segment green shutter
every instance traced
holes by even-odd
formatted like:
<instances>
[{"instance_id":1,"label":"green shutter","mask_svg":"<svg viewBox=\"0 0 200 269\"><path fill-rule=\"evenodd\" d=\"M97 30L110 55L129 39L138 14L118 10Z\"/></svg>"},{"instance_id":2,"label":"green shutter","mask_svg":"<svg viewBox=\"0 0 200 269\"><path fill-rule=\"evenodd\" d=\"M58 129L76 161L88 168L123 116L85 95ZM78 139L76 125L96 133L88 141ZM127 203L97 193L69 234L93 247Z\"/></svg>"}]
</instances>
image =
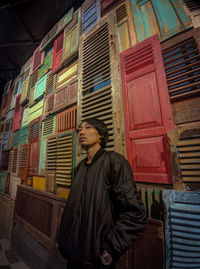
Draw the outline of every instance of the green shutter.
<instances>
[{"instance_id":1,"label":"green shutter","mask_svg":"<svg viewBox=\"0 0 200 269\"><path fill-rule=\"evenodd\" d=\"M36 82L34 94L34 100L35 100L42 96L45 90L46 85L46 81L47 75L43 76L38 82Z\"/></svg>"}]
</instances>

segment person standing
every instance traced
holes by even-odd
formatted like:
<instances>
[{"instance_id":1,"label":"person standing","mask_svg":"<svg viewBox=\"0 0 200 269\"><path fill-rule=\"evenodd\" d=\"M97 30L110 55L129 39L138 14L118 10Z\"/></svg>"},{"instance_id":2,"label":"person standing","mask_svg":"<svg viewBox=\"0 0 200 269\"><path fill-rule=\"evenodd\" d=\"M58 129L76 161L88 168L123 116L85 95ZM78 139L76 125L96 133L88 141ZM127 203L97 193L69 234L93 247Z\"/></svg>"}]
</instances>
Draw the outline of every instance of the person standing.
<instances>
[{"instance_id":1,"label":"person standing","mask_svg":"<svg viewBox=\"0 0 200 269\"><path fill-rule=\"evenodd\" d=\"M67 269L89 269L114 268L121 255L131 246L133 246L135 241L142 233L146 227L147 219L143 204L141 200L134 182L131 168L129 162L120 154L113 151L107 151L104 149L108 141L109 136L107 127L101 120L94 118L84 119L78 130L78 136L80 144L86 151L87 157L79 163L76 169L75 177L63 214L60 226L58 241L59 249L64 258L68 259L68 264Z\"/></svg>"}]
</instances>

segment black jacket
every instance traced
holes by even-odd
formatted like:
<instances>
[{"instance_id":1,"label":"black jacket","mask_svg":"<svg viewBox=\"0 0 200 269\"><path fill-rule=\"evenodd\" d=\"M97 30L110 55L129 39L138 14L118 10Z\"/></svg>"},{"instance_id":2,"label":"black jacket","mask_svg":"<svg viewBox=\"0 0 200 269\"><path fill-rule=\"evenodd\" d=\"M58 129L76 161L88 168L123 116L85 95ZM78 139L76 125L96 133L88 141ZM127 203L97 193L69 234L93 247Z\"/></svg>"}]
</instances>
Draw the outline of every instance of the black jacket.
<instances>
[{"instance_id":1,"label":"black jacket","mask_svg":"<svg viewBox=\"0 0 200 269\"><path fill-rule=\"evenodd\" d=\"M91 164L86 164L86 160L81 161L78 167L75 179L62 217L59 234L58 242L60 251L63 256L73 264L73 268L100 268L100 258L102 251L106 249L111 255L114 261L117 261L120 256L125 250L131 246L143 231L146 225L146 216L145 211L134 182L131 168L128 161L119 154L115 152L108 152L101 148L94 157Z\"/></svg>"}]
</instances>

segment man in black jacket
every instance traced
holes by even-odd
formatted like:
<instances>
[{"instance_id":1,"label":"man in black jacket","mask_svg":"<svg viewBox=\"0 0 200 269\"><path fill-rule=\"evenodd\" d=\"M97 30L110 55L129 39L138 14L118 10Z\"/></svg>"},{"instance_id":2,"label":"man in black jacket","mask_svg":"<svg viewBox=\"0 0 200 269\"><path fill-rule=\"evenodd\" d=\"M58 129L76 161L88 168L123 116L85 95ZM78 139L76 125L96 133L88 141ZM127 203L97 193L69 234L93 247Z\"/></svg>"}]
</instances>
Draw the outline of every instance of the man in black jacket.
<instances>
[{"instance_id":1,"label":"man in black jacket","mask_svg":"<svg viewBox=\"0 0 200 269\"><path fill-rule=\"evenodd\" d=\"M105 124L99 120L94 118L90 118L83 121L79 128L78 136L82 147L86 150L87 157L81 161L76 170L76 176L70 192L62 218L60 228L58 241L61 254L68 260L68 269L88 269L113 268L120 257L135 241L145 229L146 223L146 216L144 208L133 179L131 168L127 160L117 153L105 151L104 148L108 140L108 130Z\"/></svg>"}]
</instances>

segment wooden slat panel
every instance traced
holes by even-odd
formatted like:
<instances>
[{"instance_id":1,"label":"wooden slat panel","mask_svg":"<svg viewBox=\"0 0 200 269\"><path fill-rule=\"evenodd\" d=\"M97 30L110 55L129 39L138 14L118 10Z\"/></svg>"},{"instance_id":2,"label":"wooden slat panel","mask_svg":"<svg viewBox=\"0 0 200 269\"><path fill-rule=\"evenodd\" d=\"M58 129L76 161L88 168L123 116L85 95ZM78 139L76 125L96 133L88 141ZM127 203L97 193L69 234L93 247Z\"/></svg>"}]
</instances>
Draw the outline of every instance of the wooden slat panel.
<instances>
[{"instance_id":1,"label":"wooden slat panel","mask_svg":"<svg viewBox=\"0 0 200 269\"><path fill-rule=\"evenodd\" d=\"M182 180L184 181L188 181L192 182L192 181L196 182L200 182L200 133L199 135L198 130L197 128L196 133L192 138L192 136L182 139L180 138L179 142L177 144L179 155L179 159L181 172Z\"/></svg>"},{"instance_id":2,"label":"wooden slat panel","mask_svg":"<svg viewBox=\"0 0 200 269\"><path fill-rule=\"evenodd\" d=\"M53 73L57 71L60 68L61 64L62 50L63 46L63 42L64 32L60 34L58 38L54 41L54 49L53 58L52 71Z\"/></svg>"},{"instance_id":3,"label":"wooden slat panel","mask_svg":"<svg viewBox=\"0 0 200 269\"><path fill-rule=\"evenodd\" d=\"M54 92L55 88L56 80L56 75L49 73L48 72L46 81L45 96L46 96L51 93Z\"/></svg>"},{"instance_id":4,"label":"wooden slat panel","mask_svg":"<svg viewBox=\"0 0 200 269\"><path fill-rule=\"evenodd\" d=\"M77 106L73 106L73 107L66 110L57 114L56 117L56 133L60 132L64 132L69 131L75 129L76 129L77 119Z\"/></svg>"},{"instance_id":5,"label":"wooden slat panel","mask_svg":"<svg viewBox=\"0 0 200 269\"><path fill-rule=\"evenodd\" d=\"M12 175L16 175L17 177L18 173L19 158L19 149L18 147L14 147L13 150L13 154L12 169Z\"/></svg>"},{"instance_id":6,"label":"wooden slat panel","mask_svg":"<svg viewBox=\"0 0 200 269\"><path fill-rule=\"evenodd\" d=\"M34 100L35 100L39 98L41 98L44 93L46 87L46 83L47 75L43 76L35 85L34 98Z\"/></svg>"},{"instance_id":7,"label":"wooden slat panel","mask_svg":"<svg viewBox=\"0 0 200 269\"><path fill-rule=\"evenodd\" d=\"M48 136L54 134L55 130L55 117L56 116L52 115L48 117L43 121L42 126L42 134L43 138Z\"/></svg>"},{"instance_id":8,"label":"wooden slat panel","mask_svg":"<svg viewBox=\"0 0 200 269\"><path fill-rule=\"evenodd\" d=\"M40 45L34 52L33 57L31 70L31 74L43 63L44 57L44 52L40 52Z\"/></svg>"},{"instance_id":9,"label":"wooden slat panel","mask_svg":"<svg viewBox=\"0 0 200 269\"><path fill-rule=\"evenodd\" d=\"M30 122L29 127L29 142L33 142L38 141L38 140L40 136L40 129L41 119L39 116L38 118Z\"/></svg>"}]
</instances>

